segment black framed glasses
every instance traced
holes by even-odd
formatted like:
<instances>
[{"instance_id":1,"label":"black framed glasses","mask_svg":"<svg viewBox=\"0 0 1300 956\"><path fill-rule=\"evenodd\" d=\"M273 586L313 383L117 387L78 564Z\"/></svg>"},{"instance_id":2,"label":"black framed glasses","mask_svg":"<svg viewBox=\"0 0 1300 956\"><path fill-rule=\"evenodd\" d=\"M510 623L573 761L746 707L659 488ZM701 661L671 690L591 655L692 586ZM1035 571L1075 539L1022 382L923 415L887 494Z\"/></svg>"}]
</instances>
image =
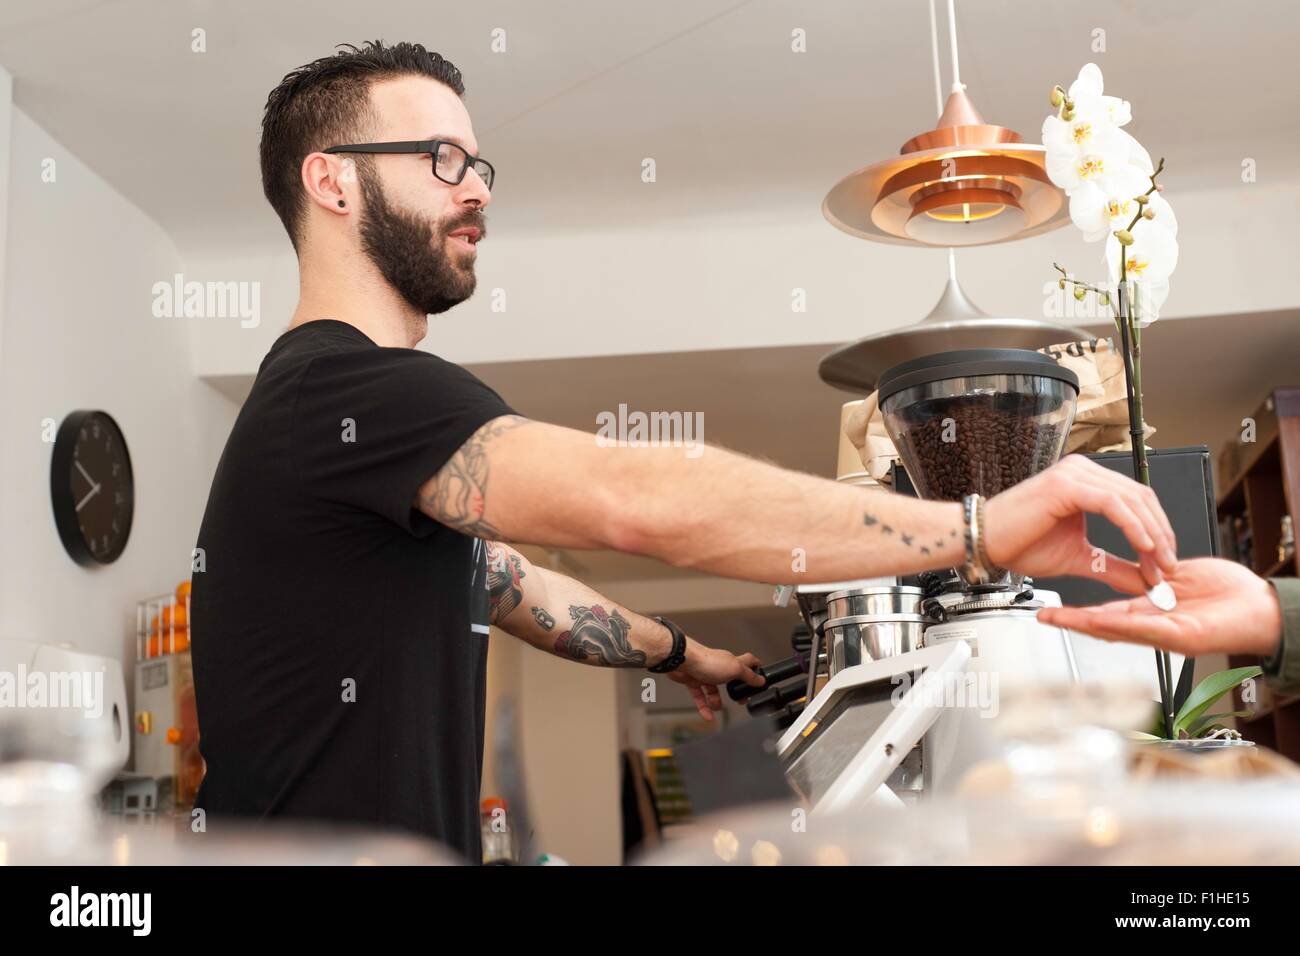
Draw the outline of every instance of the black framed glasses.
<instances>
[{"instance_id":1,"label":"black framed glasses","mask_svg":"<svg viewBox=\"0 0 1300 956\"><path fill-rule=\"evenodd\" d=\"M473 156L461 146L453 142L442 140L430 140L344 145L327 148L323 152L333 154L353 152L378 154L385 153L430 153L432 157L432 170L436 178L451 185L460 185L471 166L480 177L489 191L492 189L495 176L494 167L484 159Z\"/></svg>"}]
</instances>

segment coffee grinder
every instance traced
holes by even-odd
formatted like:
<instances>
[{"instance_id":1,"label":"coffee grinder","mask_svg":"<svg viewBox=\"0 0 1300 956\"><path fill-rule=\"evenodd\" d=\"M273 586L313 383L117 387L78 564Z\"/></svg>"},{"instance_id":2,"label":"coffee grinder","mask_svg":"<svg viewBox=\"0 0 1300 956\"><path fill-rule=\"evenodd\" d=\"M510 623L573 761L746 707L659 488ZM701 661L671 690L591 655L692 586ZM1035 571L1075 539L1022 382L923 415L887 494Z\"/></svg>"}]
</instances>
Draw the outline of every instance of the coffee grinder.
<instances>
[{"instance_id":1,"label":"coffee grinder","mask_svg":"<svg viewBox=\"0 0 1300 956\"><path fill-rule=\"evenodd\" d=\"M935 354L896 365L881 375L878 398L885 424L917 493L925 499L957 501L974 492L988 499L1054 464L1061 456L1074 416L1079 387L1077 376L1040 352L1015 349L972 349ZM1079 635L1037 622L1037 609L1061 604L1056 593L1034 588L1031 580L1007 571L992 579L966 580L957 569L921 574L926 620L921 643L928 648L965 640L973 653L960 690L967 699L951 702L924 740L925 789L932 793L953 788L967 768L994 752L990 717L1001 695L1010 689L1080 682L1073 643Z\"/></svg>"},{"instance_id":2,"label":"coffee grinder","mask_svg":"<svg viewBox=\"0 0 1300 956\"><path fill-rule=\"evenodd\" d=\"M851 810L884 811L960 789L970 770L997 769L1010 740L1053 733L1098 719L1109 727L1113 701L1128 701L1136 676L1126 647L1037 622L1038 609L1061 604L1059 596L1016 574L1000 573L996 579L967 581L954 569L920 575L921 586L865 587L874 582L854 582L828 594L798 593L811 632L826 648L827 681L819 687L808 678L805 702L775 745L790 784L816 814ZM931 355L890 368L880 379L878 399L886 425L913 485L922 497L956 501L973 492L989 498L1059 460L1075 414L1078 378L1042 353L1012 349L974 349ZM836 643L856 646L857 656L834 667ZM919 590L920 608L900 607ZM816 676L820 655L805 658ZM1138 683L1153 684L1152 667Z\"/></svg>"}]
</instances>

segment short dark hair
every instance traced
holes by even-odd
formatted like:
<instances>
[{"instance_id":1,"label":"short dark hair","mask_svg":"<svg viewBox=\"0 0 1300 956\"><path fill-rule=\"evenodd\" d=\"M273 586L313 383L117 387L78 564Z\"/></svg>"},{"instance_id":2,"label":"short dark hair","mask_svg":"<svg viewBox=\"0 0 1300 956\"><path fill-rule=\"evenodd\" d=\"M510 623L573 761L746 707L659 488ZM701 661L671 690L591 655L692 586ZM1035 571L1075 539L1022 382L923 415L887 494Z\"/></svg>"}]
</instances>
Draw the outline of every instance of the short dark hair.
<instances>
[{"instance_id":1,"label":"short dark hair","mask_svg":"<svg viewBox=\"0 0 1300 956\"><path fill-rule=\"evenodd\" d=\"M304 205L299 167L307 154L336 145L366 141L379 125L369 97L370 83L410 74L427 76L444 84L462 98L465 90L461 73L451 62L421 45L402 42L387 47L381 39L361 45L340 44L336 53L316 60L289 73L268 96L263 119L259 151L263 191L284 225L297 252ZM371 157L360 153L354 157L359 176L372 174Z\"/></svg>"}]
</instances>

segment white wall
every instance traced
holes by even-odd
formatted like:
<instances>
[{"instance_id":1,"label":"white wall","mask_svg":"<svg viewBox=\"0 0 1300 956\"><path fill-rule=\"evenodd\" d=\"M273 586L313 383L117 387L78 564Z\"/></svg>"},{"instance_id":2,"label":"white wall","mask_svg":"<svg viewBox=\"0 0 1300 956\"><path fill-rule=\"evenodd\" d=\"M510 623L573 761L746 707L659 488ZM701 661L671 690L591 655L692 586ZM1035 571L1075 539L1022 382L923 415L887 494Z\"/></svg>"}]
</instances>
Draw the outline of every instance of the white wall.
<instances>
[{"instance_id":1,"label":"white wall","mask_svg":"<svg viewBox=\"0 0 1300 956\"><path fill-rule=\"evenodd\" d=\"M6 245L8 213L10 150L12 123L12 76L4 68L0 66L0 359L3 355L3 325L6 267Z\"/></svg>"},{"instance_id":2,"label":"white wall","mask_svg":"<svg viewBox=\"0 0 1300 956\"><path fill-rule=\"evenodd\" d=\"M0 435L4 436L0 472L0 636L48 642L73 642L83 649L131 662L134 655L134 600L170 590L189 575L189 561L216 462L237 410L231 402L194 377L190 363L190 334L183 321L153 318L151 286L180 269L179 256L166 234L17 108L12 108L11 147L0 152L8 161L7 244L3 261L6 279L0 304ZM53 522L49 488L52 445L42 439L42 423L85 407L109 412L123 429L131 454L136 486L136 509L129 544L116 564L88 571L78 566L64 552ZM53 160L54 182L41 180L46 160Z\"/></svg>"},{"instance_id":3,"label":"white wall","mask_svg":"<svg viewBox=\"0 0 1300 956\"><path fill-rule=\"evenodd\" d=\"M533 852L557 855L574 865L618 865L623 861L620 792L618 676L625 672L574 664L534 648L494 628L490 640L485 753L482 795L501 796L495 749L503 700L512 698L517 718Z\"/></svg>"},{"instance_id":4,"label":"white wall","mask_svg":"<svg viewBox=\"0 0 1300 956\"><path fill-rule=\"evenodd\" d=\"M829 226L814 205L763 210L762 219L750 222L724 217L665 222L653 229L510 235L504 227L490 231L478 254L478 290L473 298L432 322L422 347L462 364L519 360L842 342L921 319L939 298L947 270L946 251L887 246L850 237ZM1180 263L1162 319L1300 308L1300 291L1290 277L1300 246L1300 184L1286 181L1170 196L1179 217ZM195 324L194 363L198 375L251 375L292 312L297 296L296 264L287 240L272 247L190 264L189 279L262 282L262 324L248 331L226 321ZM1085 243L1075 228L1068 226L1025 241L958 251L958 272L971 299L989 314L1032 317L1044 314L1045 286L1055 287L1054 260L1084 277L1100 278L1102 245ZM796 287L807 290L807 313L792 313L791 292ZM492 289L504 289L506 312L493 312Z\"/></svg>"}]
</instances>

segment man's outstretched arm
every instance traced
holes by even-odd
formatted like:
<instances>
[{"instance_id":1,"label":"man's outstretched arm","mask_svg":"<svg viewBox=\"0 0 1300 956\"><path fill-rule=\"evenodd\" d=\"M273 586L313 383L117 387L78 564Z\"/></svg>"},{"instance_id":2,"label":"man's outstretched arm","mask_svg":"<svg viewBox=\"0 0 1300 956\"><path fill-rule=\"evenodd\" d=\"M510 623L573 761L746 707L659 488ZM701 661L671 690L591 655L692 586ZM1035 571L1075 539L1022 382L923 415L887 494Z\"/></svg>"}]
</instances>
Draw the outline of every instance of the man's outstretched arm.
<instances>
[{"instance_id":1,"label":"man's outstretched arm","mask_svg":"<svg viewBox=\"0 0 1300 956\"><path fill-rule=\"evenodd\" d=\"M650 556L669 563L729 577L771 583L847 580L953 566L964 560L960 504L922 500L859 488L787 470L711 446L694 458L675 447L601 447L594 435L510 415L486 423L420 488L413 506L448 526L482 538L573 548L605 548ZM1175 567L1173 532L1152 491L1077 455L991 499L986 508L986 547L990 561L1030 575L1072 574L1102 578L1120 590L1141 591ZM1140 557L1140 565L1095 550L1086 539L1083 513L1102 514L1122 530Z\"/></svg>"},{"instance_id":2,"label":"man's outstretched arm","mask_svg":"<svg viewBox=\"0 0 1300 956\"><path fill-rule=\"evenodd\" d=\"M672 637L664 625L623 607L573 579L535 565L517 551L499 542L487 542L488 583L492 623L535 647L564 658L587 665L644 669L660 663L671 651ZM752 654L737 656L729 652L707 647L687 636L686 661L668 676L689 688L702 715L707 719L722 706L716 685L738 678L760 687L764 682L749 669L759 662Z\"/></svg>"}]
</instances>

